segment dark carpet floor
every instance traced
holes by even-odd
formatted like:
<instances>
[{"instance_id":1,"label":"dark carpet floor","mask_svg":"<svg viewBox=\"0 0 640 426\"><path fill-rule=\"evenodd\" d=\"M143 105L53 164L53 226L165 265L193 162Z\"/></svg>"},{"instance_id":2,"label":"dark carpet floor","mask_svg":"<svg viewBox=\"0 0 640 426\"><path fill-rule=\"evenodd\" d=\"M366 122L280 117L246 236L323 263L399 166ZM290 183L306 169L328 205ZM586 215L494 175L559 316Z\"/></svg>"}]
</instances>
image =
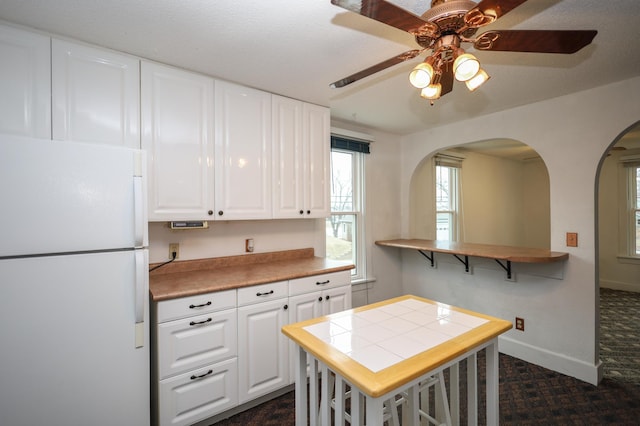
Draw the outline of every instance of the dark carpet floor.
<instances>
[{"instance_id":1,"label":"dark carpet floor","mask_svg":"<svg viewBox=\"0 0 640 426\"><path fill-rule=\"evenodd\" d=\"M500 425L640 425L640 367L638 363L640 343L640 294L603 290L601 294L601 357L604 363L604 378L598 387L503 354L500 355ZM295 401L293 391L276 399L217 423L216 426L249 425L293 425ZM482 391L484 369L479 367L479 386ZM465 405L462 400L461 424L465 425ZM481 425L485 423L483 409L478 420ZM479 366L483 365L483 354L479 358ZM460 377L465 377L463 364ZM480 402L484 399L481 393Z\"/></svg>"}]
</instances>

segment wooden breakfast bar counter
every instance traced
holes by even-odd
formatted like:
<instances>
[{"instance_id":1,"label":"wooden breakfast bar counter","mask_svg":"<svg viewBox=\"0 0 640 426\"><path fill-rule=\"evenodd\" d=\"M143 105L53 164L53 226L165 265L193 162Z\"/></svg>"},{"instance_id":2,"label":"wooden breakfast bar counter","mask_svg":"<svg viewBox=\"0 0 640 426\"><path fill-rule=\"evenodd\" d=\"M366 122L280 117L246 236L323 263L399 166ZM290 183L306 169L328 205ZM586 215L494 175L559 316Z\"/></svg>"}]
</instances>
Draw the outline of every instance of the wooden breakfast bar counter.
<instances>
[{"instance_id":1,"label":"wooden breakfast bar counter","mask_svg":"<svg viewBox=\"0 0 640 426\"><path fill-rule=\"evenodd\" d=\"M334 419L335 425L343 425L345 415L345 383L351 387L351 425L370 425L382 425L384 420L383 409L386 401L396 401L396 395L402 394L407 403L403 416L403 424L419 425L419 402L421 385L433 377L440 378L443 387L442 371L453 366L457 375L457 363L468 358L467 380L468 384L468 425L477 424L477 386L476 353L486 348L487 425L498 425L498 356L497 337L512 327L511 322L411 295L408 295L323 317L284 326L281 331L297 345L296 366L296 426L307 425L307 407L319 407L319 412L313 408L309 414L311 424L331 425L331 399L335 402ZM451 411L458 409L457 383L451 393ZM307 353L309 357L309 391L307 391ZM333 379L331 373L335 374L335 397L331 397ZM320 396L317 391L318 369L321 377Z\"/></svg>"},{"instance_id":2,"label":"wooden breakfast bar counter","mask_svg":"<svg viewBox=\"0 0 640 426\"><path fill-rule=\"evenodd\" d=\"M546 249L470 243L442 240L407 239L377 240L375 245L416 250L430 261L432 268L435 262L434 253L445 253L455 256L465 267L465 271L469 273L469 256L493 259L506 271L508 280L512 278L511 262L526 263L548 263L568 260L568 253L552 251Z\"/></svg>"}]
</instances>

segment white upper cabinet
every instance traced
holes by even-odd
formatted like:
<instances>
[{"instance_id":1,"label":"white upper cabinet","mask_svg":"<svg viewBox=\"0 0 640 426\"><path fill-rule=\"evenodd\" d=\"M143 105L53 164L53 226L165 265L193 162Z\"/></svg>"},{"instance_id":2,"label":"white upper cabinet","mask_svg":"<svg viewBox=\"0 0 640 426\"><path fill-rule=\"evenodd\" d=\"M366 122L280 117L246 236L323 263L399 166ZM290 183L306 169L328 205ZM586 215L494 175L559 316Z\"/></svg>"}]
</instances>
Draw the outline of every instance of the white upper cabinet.
<instances>
[{"instance_id":1,"label":"white upper cabinet","mask_svg":"<svg viewBox=\"0 0 640 426\"><path fill-rule=\"evenodd\" d=\"M0 82L0 133L51 139L51 81L50 38L10 27L0 25Z\"/></svg>"},{"instance_id":2,"label":"white upper cabinet","mask_svg":"<svg viewBox=\"0 0 640 426\"><path fill-rule=\"evenodd\" d=\"M328 108L318 106L287 98L273 95L273 155L274 159L273 188L274 195L273 214L274 218L312 218L327 217L330 213L329 197L330 149L330 120Z\"/></svg>"},{"instance_id":3,"label":"white upper cabinet","mask_svg":"<svg viewBox=\"0 0 640 426\"><path fill-rule=\"evenodd\" d=\"M304 143L303 156L303 162L304 174L306 182L305 187L305 212L307 217L320 218L328 217L330 213L330 114L329 108L304 103L303 108L303 139Z\"/></svg>"},{"instance_id":4,"label":"white upper cabinet","mask_svg":"<svg viewBox=\"0 0 640 426\"><path fill-rule=\"evenodd\" d=\"M215 203L216 207L215 220L269 219L272 217L271 206L271 149L271 94L257 90L221 81L215 80L215 157Z\"/></svg>"},{"instance_id":5,"label":"white upper cabinet","mask_svg":"<svg viewBox=\"0 0 640 426\"><path fill-rule=\"evenodd\" d=\"M141 75L142 85L142 148L148 150L149 198L149 220L213 220L214 185L213 169L214 155L213 132L212 126L214 111L214 82L212 78L162 65L143 62Z\"/></svg>"},{"instance_id":6,"label":"white upper cabinet","mask_svg":"<svg viewBox=\"0 0 640 426\"><path fill-rule=\"evenodd\" d=\"M140 86L139 59L127 55L84 45L53 39L51 48L52 56L52 70L53 140L69 140L140 148L139 118L140 114Z\"/></svg>"},{"instance_id":7,"label":"white upper cabinet","mask_svg":"<svg viewBox=\"0 0 640 426\"><path fill-rule=\"evenodd\" d=\"M303 154L303 142L302 115L303 103L293 99L272 95L273 135L273 218L288 218L305 217L304 203Z\"/></svg>"}]
</instances>

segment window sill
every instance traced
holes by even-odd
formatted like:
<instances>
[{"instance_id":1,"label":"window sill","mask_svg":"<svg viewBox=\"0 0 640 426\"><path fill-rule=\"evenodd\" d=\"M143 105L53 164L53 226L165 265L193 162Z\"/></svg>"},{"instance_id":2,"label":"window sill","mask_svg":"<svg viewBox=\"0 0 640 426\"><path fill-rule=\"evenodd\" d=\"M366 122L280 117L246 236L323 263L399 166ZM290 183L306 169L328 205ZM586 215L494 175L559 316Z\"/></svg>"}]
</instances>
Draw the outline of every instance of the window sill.
<instances>
[{"instance_id":1,"label":"window sill","mask_svg":"<svg viewBox=\"0 0 640 426\"><path fill-rule=\"evenodd\" d=\"M623 255L618 255L617 258L619 263L640 265L640 257L631 256Z\"/></svg>"}]
</instances>

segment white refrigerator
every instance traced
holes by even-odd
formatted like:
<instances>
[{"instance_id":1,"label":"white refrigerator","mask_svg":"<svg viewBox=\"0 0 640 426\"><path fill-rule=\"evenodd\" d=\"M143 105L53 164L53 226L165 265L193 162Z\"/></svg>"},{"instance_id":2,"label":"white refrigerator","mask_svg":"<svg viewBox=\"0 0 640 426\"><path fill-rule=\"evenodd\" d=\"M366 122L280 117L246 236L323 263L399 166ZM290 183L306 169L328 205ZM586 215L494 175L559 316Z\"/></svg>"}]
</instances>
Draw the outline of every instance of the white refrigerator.
<instances>
[{"instance_id":1,"label":"white refrigerator","mask_svg":"<svg viewBox=\"0 0 640 426\"><path fill-rule=\"evenodd\" d=\"M0 135L0 426L80 426L89 425L148 426L150 422L148 295L148 245L146 207L145 159L142 151L124 148Z\"/></svg>"}]
</instances>

